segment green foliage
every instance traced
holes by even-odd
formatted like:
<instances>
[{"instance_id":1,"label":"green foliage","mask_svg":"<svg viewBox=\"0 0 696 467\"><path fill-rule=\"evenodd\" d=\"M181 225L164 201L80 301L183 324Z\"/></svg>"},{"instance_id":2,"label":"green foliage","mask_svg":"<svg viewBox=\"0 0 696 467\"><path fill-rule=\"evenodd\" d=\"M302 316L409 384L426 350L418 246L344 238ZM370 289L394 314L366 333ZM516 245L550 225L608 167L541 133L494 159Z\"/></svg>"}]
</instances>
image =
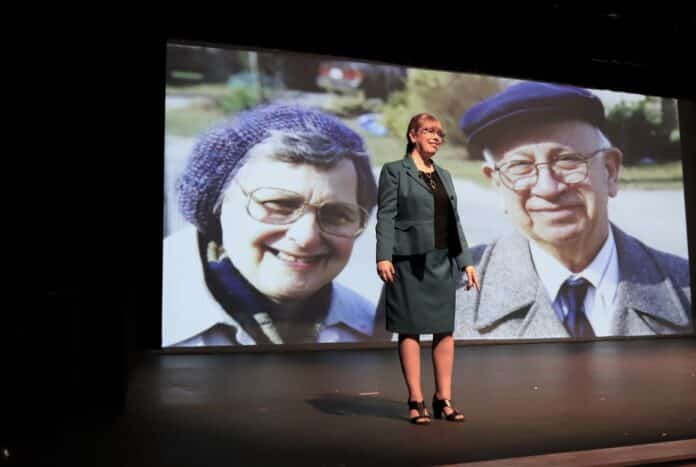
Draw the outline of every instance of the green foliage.
<instances>
[{"instance_id":1,"label":"green foliage","mask_svg":"<svg viewBox=\"0 0 696 467\"><path fill-rule=\"evenodd\" d=\"M323 106L322 110L343 118L351 118L366 113L379 112L383 106L379 99L366 99L363 92L355 93L342 95L338 94L332 95Z\"/></svg>"},{"instance_id":2,"label":"green foliage","mask_svg":"<svg viewBox=\"0 0 696 467\"><path fill-rule=\"evenodd\" d=\"M219 99L219 105L222 111L225 115L249 109L258 104L260 99L257 91L255 87L243 85L237 86L230 86L227 93Z\"/></svg>"},{"instance_id":3,"label":"green foliage","mask_svg":"<svg viewBox=\"0 0 696 467\"><path fill-rule=\"evenodd\" d=\"M172 135L190 137L195 137L212 126L222 118L222 113L218 110L188 108L186 109L176 109L166 111L165 118L165 126L167 135Z\"/></svg>"},{"instance_id":4,"label":"green foliage","mask_svg":"<svg viewBox=\"0 0 696 467\"><path fill-rule=\"evenodd\" d=\"M505 85L505 81L497 78L475 75L470 75L428 70L409 70L406 89L392 93L383 110L384 123L393 135L405 135L409 120L412 116L422 112L427 112L432 114L440 120L447 134L447 144L460 145L465 144L465 137L459 128L459 121L462 115L474 104L502 90Z\"/></svg>"},{"instance_id":5,"label":"green foliage","mask_svg":"<svg viewBox=\"0 0 696 467\"><path fill-rule=\"evenodd\" d=\"M629 103L622 101L609 110L607 118L606 134L615 146L621 149L624 155L624 164L635 164L643 161L664 162L678 159L681 155L676 113L673 103L669 99L647 98L642 100Z\"/></svg>"}]
</instances>

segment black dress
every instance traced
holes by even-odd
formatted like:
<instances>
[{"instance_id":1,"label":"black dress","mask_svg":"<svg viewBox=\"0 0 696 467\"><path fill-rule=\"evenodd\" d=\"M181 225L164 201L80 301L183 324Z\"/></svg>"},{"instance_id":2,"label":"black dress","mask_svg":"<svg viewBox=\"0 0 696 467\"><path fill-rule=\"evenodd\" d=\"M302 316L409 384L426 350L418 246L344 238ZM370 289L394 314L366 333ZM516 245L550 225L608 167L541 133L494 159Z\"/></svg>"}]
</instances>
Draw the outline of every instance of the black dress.
<instances>
[{"instance_id":1,"label":"black dress","mask_svg":"<svg viewBox=\"0 0 696 467\"><path fill-rule=\"evenodd\" d=\"M419 334L452 333L454 328L455 296L457 283L460 277L454 259L456 255L455 248L459 244L454 216L446 190L436 171L429 173L420 172L420 175L431 188L434 199L434 221L435 249L424 254L403 256L394 256L392 260L396 273L396 282L385 287L386 301L386 325L388 331L404 334Z\"/></svg>"}]
</instances>

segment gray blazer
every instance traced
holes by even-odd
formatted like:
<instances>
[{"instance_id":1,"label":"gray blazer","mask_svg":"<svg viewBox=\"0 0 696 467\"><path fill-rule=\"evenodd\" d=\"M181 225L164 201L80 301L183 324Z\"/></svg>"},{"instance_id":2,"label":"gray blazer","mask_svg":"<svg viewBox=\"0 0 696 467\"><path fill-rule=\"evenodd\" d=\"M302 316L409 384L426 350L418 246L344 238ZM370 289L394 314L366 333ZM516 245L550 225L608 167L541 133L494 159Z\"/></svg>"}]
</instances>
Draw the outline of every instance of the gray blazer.
<instances>
[{"instance_id":1,"label":"gray blazer","mask_svg":"<svg viewBox=\"0 0 696 467\"><path fill-rule=\"evenodd\" d=\"M478 294L460 287L456 297L455 338L520 338L569 337L568 333L555 314L551 300L537 275L532 262L528 240L518 232L488 245L474 247L472 251L481 282L481 290ZM690 308L691 302L689 267L687 260L649 247L612 225L617 252L620 276L616 302L619 311L612 325L611 335L620 336L666 334L683 334L693 332L693 319Z\"/></svg>"},{"instance_id":2,"label":"gray blazer","mask_svg":"<svg viewBox=\"0 0 696 467\"><path fill-rule=\"evenodd\" d=\"M434 201L432 193L424 181L419 177L418 171L409 154L402 159L387 163L382 167L379 182L377 220L376 231L377 246L376 251L377 261L391 260L393 255L410 255L421 254L434 250ZM446 169L433 164L446 189L455 218L461 251L456 258L457 265L461 271L473 262L461 224L457 208L457 198L450 174Z\"/></svg>"}]
</instances>

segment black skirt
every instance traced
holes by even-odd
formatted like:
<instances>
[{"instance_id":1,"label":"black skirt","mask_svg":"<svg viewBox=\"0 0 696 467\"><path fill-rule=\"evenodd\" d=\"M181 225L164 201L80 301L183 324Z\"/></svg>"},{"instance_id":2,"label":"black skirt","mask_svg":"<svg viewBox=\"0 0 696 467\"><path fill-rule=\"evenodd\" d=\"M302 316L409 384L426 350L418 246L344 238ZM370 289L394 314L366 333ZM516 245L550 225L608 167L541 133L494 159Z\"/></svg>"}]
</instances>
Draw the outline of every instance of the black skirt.
<instances>
[{"instance_id":1,"label":"black skirt","mask_svg":"<svg viewBox=\"0 0 696 467\"><path fill-rule=\"evenodd\" d=\"M385 284L385 299L386 327L389 332L405 334L419 334L452 333L454 328L455 302L456 286L461 276L457 269L455 259L450 255L448 247L431 251L421 255L395 256L392 260L396 273L396 281L392 284Z\"/></svg>"}]
</instances>

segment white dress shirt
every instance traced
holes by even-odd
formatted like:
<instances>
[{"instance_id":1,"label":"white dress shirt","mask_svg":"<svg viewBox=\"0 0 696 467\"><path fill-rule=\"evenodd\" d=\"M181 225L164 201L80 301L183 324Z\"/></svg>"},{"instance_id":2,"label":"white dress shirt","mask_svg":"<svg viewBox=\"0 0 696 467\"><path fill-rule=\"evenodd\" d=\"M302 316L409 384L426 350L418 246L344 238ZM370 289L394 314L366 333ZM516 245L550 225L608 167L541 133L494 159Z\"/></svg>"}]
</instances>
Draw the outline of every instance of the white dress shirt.
<instances>
[{"instance_id":1,"label":"white dress shirt","mask_svg":"<svg viewBox=\"0 0 696 467\"><path fill-rule=\"evenodd\" d=\"M610 227L608 231L608 236L599 252L585 269L576 274L572 272L551 255L534 242L530 240L530 250L533 263L542 284L553 301L553 306L556 312L566 316L568 312L559 295L560 290L564 282L569 278L575 278L582 277L590 283L584 302L584 310L596 336L609 336L613 315L616 311L614 304L619 281L619 269L615 241Z\"/></svg>"}]
</instances>

